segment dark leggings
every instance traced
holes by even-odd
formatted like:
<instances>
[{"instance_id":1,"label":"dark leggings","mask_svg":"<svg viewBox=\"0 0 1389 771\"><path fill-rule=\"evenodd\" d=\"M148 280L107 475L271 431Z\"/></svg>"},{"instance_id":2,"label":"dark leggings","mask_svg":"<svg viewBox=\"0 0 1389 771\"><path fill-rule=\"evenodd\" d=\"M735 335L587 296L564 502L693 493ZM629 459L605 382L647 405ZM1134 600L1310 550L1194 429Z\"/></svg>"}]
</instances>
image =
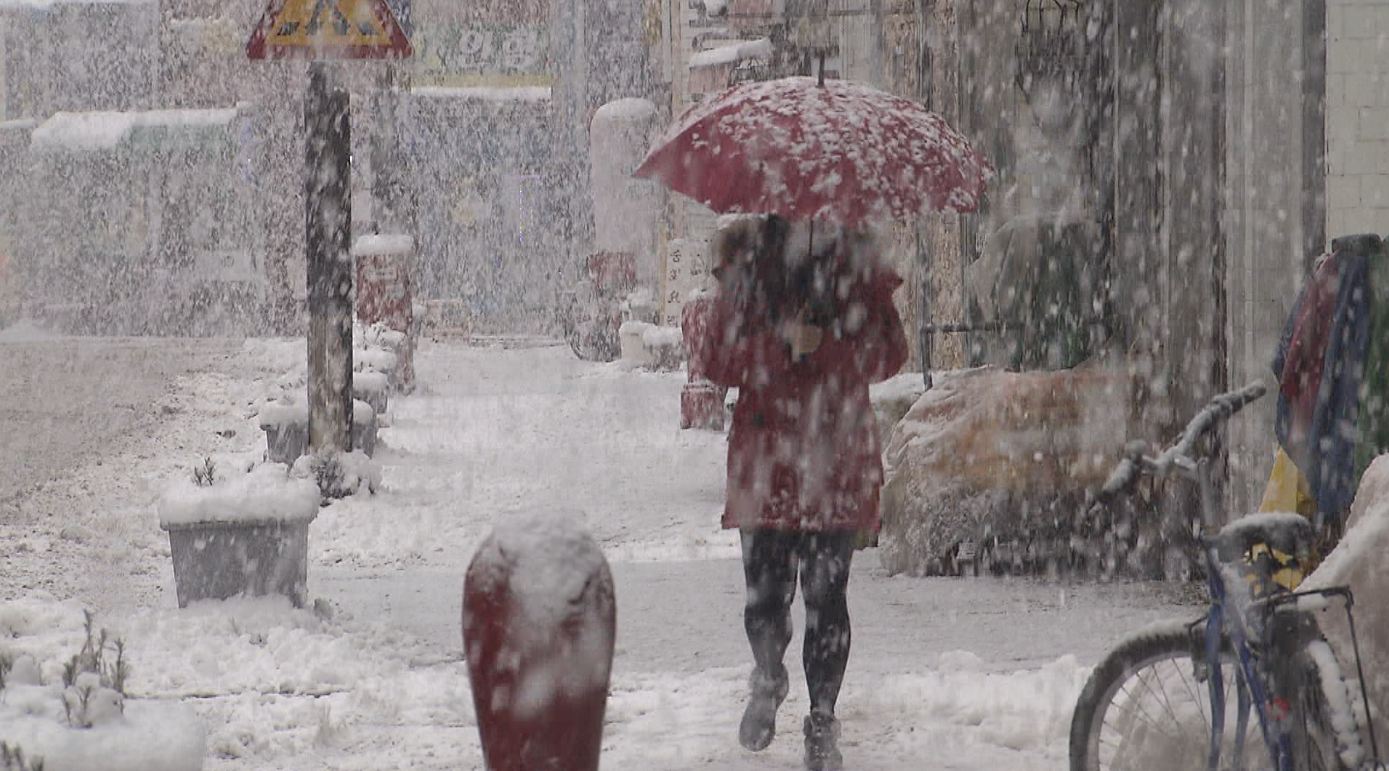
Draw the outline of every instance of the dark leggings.
<instances>
[{"instance_id":1,"label":"dark leggings","mask_svg":"<svg viewBox=\"0 0 1389 771\"><path fill-rule=\"evenodd\" d=\"M843 678L850 649L851 633L846 593L854 542L853 532L803 533L758 529L742 531L742 545L747 591L745 625L757 669L767 675L782 672L784 653L793 635L791 612L798 571L804 596L807 624L804 640L803 659L812 710L833 714Z\"/></svg>"}]
</instances>

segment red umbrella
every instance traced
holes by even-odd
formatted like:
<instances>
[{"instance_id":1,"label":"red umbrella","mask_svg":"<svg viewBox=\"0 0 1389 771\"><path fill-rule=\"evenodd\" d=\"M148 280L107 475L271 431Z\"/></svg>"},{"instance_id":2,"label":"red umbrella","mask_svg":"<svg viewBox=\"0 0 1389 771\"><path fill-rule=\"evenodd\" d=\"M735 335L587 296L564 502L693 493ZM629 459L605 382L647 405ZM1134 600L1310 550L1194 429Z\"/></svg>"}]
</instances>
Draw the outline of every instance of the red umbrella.
<instances>
[{"instance_id":1,"label":"red umbrella","mask_svg":"<svg viewBox=\"0 0 1389 771\"><path fill-rule=\"evenodd\" d=\"M688 110L645 159L634 175L655 179L719 212L777 214L794 221L819 220L850 226L883 219L909 220L930 211L949 210L964 212L975 211L993 167L938 115L909 100L845 80L820 84L811 77L742 84Z\"/></svg>"}]
</instances>

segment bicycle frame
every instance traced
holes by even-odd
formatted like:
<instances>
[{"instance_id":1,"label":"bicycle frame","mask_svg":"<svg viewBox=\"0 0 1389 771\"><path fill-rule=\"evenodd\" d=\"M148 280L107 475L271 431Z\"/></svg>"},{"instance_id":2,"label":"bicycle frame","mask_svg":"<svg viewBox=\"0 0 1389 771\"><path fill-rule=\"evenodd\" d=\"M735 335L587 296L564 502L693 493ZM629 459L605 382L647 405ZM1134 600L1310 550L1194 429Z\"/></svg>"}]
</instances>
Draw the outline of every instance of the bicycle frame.
<instances>
[{"instance_id":1,"label":"bicycle frame","mask_svg":"<svg viewBox=\"0 0 1389 771\"><path fill-rule=\"evenodd\" d=\"M1228 638L1238 663L1236 689L1237 703L1234 761L1237 765L1242 760L1244 739L1252 707L1259 721L1262 737L1274 760L1276 771L1293 771L1294 756L1288 732L1276 726L1269 713L1268 688L1256 667L1248 641L1249 633L1247 618L1240 605L1230 603L1215 539L1202 537L1202 548L1206 558L1207 579L1211 601L1206 620L1203 648L1207 672L1207 684L1211 700L1211 733L1208 760L1208 771L1219 771L1227 703L1223 671L1219 664L1223 638ZM1193 464L1177 463L1177 469L1183 475L1194 480L1198 485L1203 529L1208 532L1216 530L1215 493L1208 462L1204 459Z\"/></svg>"}]
</instances>

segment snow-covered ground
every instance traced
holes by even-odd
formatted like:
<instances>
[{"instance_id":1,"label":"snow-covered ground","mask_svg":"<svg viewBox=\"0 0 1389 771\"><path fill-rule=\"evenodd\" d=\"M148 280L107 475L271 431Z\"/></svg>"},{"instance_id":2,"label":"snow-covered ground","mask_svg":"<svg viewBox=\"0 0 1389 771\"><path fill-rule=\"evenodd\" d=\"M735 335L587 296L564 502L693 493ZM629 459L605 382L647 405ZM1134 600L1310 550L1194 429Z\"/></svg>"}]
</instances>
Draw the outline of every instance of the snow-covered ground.
<instances>
[{"instance_id":1,"label":"snow-covered ground","mask_svg":"<svg viewBox=\"0 0 1389 771\"><path fill-rule=\"evenodd\" d=\"M563 347L475 347L425 343L417 359L421 389L393 400L377 458L384 467L383 489L326 507L311 527L310 608L298 611L272 599L175 607L171 562L154 504L162 489L208 455L223 462L258 456L263 443L255 406L302 377L303 341L249 341L243 346L217 344L192 364L166 365L170 388L152 390L135 411L150 416L104 434L100 451L29 463L25 489L1 491L11 514L0 525L0 649L40 654L49 673L80 646L83 606L100 611L99 622L126 637L133 697L183 701L207 724L210 769L450 769L482 767L458 624L463 570L492 524L529 511L559 512L582 520L603 546L618 585L618 640L603 759L606 769L798 769L806 698L798 681L781 713L778 741L758 756L740 750L735 737L749 663L741 622L742 585L736 536L717 527L722 494L724 435L678 430L679 374L654 374L579 362ZM1068 585L1020 580L887 578L871 550L857 554L850 590L855 645L840 709L850 769L1061 769L1072 704L1090 667L1119 636L1160 618L1197 613L1178 588L1142 584ZM78 342L25 342L39 372L40 357ZM27 412L12 409L0 431L32 431ZM102 377L100 362L83 372L53 373L52 392L80 374ZM89 399L80 424L112 421ZM14 372L0 372L0 393L17 390ZM5 446L22 455L31 442L11 435ZM787 664L799 668L798 643Z\"/></svg>"}]
</instances>

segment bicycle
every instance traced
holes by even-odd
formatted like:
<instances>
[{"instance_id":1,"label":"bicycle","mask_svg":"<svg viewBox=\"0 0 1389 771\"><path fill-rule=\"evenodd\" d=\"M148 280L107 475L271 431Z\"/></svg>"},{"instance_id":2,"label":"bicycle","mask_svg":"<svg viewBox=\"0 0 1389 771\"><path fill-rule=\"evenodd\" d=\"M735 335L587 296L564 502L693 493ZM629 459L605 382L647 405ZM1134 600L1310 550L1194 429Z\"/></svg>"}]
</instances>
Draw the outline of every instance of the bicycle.
<instances>
[{"instance_id":1,"label":"bicycle","mask_svg":"<svg viewBox=\"0 0 1389 771\"><path fill-rule=\"evenodd\" d=\"M1203 531L1199 542L1204 556L1210 603L1207 613L1194 621L1171 622L1151 627L1121 643L1094 669L1077 702L1070 731L1071 771L1134 769L1138 771L1256 769L1263 771L1338 771L1383 769L1372 724L1368 733L1369 754L1362 745L1357 707L1363 707L1367 724L1370 711L1351 609L1354 600L1348 587L1300 591L1299 586L1312 557L1315 530L1306 518L1293 514L1259 514L1239 519L1215 532L1216 501L1209 458L1193 455L1202 436L1266 393L1262 383L1216 397L1191 421L1176 444L1152 457L1140 446L1130 446L1093 502L1092 510L1133 487L1142 475L1182 477L1198 484ZM1315 614L1337 598L1344 602L1360 689L1358 698L1321 632ZM1228 685L1233 685L1235 708L1233 731L1227 730Z\"/></svg>"}]
</instances>

